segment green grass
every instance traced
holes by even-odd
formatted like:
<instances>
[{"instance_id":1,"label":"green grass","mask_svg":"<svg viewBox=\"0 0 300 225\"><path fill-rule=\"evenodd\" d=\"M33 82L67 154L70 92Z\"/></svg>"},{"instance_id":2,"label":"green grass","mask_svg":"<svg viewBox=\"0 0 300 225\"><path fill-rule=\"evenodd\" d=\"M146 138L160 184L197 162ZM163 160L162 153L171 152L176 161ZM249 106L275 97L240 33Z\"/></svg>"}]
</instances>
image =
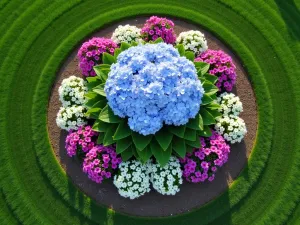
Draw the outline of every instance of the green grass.
<instances>
[{"instance_id":1,"label":"green grass","mask_svg":"<svg viewBox=\"0 0 300 225\"><path fill-rule=\"evenodd\" d=\"M1 77L0 114L0 146L1 150L0 183L4 195L0 196L0 219L7 224L92 224L136 225L141 224L176 224L180 225L187 224L298 224L300 220L298 203L300 190L299 175L300 150L299 129L299 95L300 51L299 28L296 21L300 18L299 12L289 3L266 1L214 1L210 0L196 1L164 1L154 0L150 2L138 0L122 1L50 1L37 1L27 2L14 0L0 2L0 19L7 18L0 28L3 34L0 38L0 73ZM258 131L255 145L247 166L229 189L213 201L189 213L173 217L153 219L127 216L98 205L74 186L56 160L50 145L46 125L46 117L49 94L57 72L61 64L71 51L88 35L100 28L123 19L152 14L164 15L181 18L204 27L226 43L240 57L248 72L256 95L258 107Z\"/></svg>"}]
</instances>

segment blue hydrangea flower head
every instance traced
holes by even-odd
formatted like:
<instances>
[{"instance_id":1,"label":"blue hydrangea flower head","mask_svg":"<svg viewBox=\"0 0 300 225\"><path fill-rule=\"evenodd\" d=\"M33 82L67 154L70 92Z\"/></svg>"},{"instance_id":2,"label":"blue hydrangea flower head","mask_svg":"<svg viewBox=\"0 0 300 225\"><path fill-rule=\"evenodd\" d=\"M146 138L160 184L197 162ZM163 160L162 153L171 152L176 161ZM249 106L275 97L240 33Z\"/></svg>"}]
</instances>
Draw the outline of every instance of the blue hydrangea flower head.
<instances>
[{"instance_id":1,"label":"blue hydrangea flower head","mask_svg":"<svg viewBox=\"0 0 300 225\"><path fill-rule=\"evenodd\" d=\"M154 134L162 128L163 124L173 125L178 126L186 124L190 118L194 118L199 111L204 90L197 76L197 72L193 63L186 58L180 56L178 50L171 45L162 43L156 44L149 44L132 47L120 53L117 59L117 63L113 64L105 85L105 91L109 105L115 114L123 118L128 117L128 125L132 130L144 135Z\"/></svg>"}]
</instances>

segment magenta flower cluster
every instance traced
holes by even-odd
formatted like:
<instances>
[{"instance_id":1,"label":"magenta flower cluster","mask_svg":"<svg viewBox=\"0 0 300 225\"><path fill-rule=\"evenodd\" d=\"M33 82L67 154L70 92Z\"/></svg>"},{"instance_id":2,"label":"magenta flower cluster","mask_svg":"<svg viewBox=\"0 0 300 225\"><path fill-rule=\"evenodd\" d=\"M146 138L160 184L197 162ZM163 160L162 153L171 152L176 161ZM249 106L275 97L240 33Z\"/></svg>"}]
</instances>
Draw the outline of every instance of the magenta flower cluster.
<instances>
[{"instance_id":1,"label":"magenta flower cluster","mask_svg":"<svg viewBox=\"0 0 300 225\"><path fill-rule=\"evenodd\" d=\"M121 158L117 156L116 152L114 147L110 146L111 147L106 147L102 145L97 145L94 147L87 153L83 163L83 172L87 174L90 179L97 183L101 183L104 182L102 181L111 177L114 170L118 168L118 165L122 162Z\"/></svg>"},{"instance_id":2,"label":"magenta flower cluster","mask_svg":"<svg viewBox=\"0 0 300 225\"><path fill-rule=\"evenodd\" d=\"M237 76L235 71L236 67L233 62L231 57L225 53L221 50L207 50L200 55L194 60L197 61L203 61L210 64L209 74L210 72L210 74L218 76L218 80L216 84L216 85L219 89L219 91L224 91L228 92L232 91L232 89L236 81Z\"/></svg>"},{"instance_id":3,"label":"magenta flower cluster","mask_svg":"<svg viewBox=\"0 0 300 225\"><path fill-rule=\"evenodd\" d=\"M172 21L165 18L161 18L156 16L151 16L146 22L141 30L141 35L144 41L148 42L150 41L154 41L160 37L166 42L166 43L171 44L175 43L176 39L176 35L174 31L174 24Z\"/></svg>"},{"instance_id":4,"label":"magenta flower cluster","mask_svg":"<svg viewBox=\"0 0 300 225\"><path fill-rule=\"evenodd\" d=\"M211 182L214 180L217 169L223 166L227 162L230 151L230 147L226 143L223 137L216 132L212 130L212 136L205 138L201 137L200 139L202 147L198 149L194 149L193 153L187 153L184 159L180 159L180 163L182 164L183 168L183 176L186 180L190 182L195 183L203 182L207 180Z\"/></svg>"},{"instance_id":5,"label":"magenta flower cluster","mask_svg":"<svg viewBox=\"0 0 300 225\"><path fill-rule=\"evenodd\" d=\"M94 147L96 139L97 139L98 133L92 130L90 126L81 126L77 131L70 130L68 135L66 138L65 143L65 147L67 151L67 154L71 157L77 154L80 155L84 152L85 153L86 153Z\"/></svg>"},{"instance_id":6,"label":"magenta flower cluster","mask_svg":"<svg viewBox=\"0 0 300 225\"><path fill-rule=\"evenodd\" d=\"M111 39L94 37L88 41L83 43L83 44L79 50L77 55L79 59L79 67L81 70L83 75L86 76L95 76L96 74L94 70L93 71L93 66L95 66L102 63L102 54L105 52L113 55L115 50L116 47L117 49L117 44L113 41Z\"/></svg>"}]
</instances>

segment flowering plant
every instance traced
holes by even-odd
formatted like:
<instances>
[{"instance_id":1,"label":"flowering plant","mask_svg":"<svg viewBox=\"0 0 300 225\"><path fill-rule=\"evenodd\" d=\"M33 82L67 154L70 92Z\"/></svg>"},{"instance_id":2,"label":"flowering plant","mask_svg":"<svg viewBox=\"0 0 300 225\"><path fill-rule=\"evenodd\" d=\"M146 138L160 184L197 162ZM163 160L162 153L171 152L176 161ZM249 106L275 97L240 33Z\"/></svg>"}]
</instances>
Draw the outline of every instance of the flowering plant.
<instances>
[{"instance_id":1,"label":"flowering plant","mask_svg":"<svg viewBox=\"0 0 300 225\"><path fill-rule=\"evenodd\" d=\"M111 66L111 70L106 81L104 90L109 104L115 115L123 118L129 116L128 124L131 129L143 135L155 134L164 124L180 126L187 123L190 118L194 118L199 111L204 90L197 76L197 72L193 63L187 59L180 56L177 50L171 46L164 43L160 43L156 45L149 44L133 47L119 54L117 62Z\"/></svg>"},{"instance_id":2,"label":"flowering plant","mask_svg":"<svg viewBox=\"0 0 300 225\"><path fill-rule=\"evenodd\" d=\"M134 156L145 163L153 155L162 167L169 161L172 150L183 158L189 148L200 146L200 141L197 136L208 136L210 131L209 125L214 124L216 117L221 115L218 111L219 105L215 102L218 89L214 84L217 80L216 76L207 74L210 65L202 62L194 62L194 53L185 50L182 45L176 46L178 49L164 43L160 39L151 44L141 45L122 43L120 47L115 50L114 57L107 53L103 53L103 64L94 67L97 76L88 79L89 88L86 105L89 109L87 114L89 118L96 119L92 128L99 133L98 143L109 145L116 143L116 152L122 156L123 162ZM204 85L202 89L201 81Z\"/></svg>"},{"instance_id":3,"label":"flowering plant","mask_svg":"<svg viewBox=\"0 0 300 225\"><path fill-rule=\"evenodd\" d=\"M174 195L181 190L180 189L179 187L182 183L182 171L180 167L181 167L179 161L176 157L172 156L167 164L163 167L156 163L155 164L151 164L151 178L150 178L154 189L160 193L160 194L167 195Z\"/></svg>"},{"instance_id":4,"label":"flowering plant","mask_svg":"<svg viewBox=\"0 0 300 225\"><path fill-rule=\"evenodd\" d=\"M136 160L130 160L132 161L123 162L119 165L119 169L118 174L115 175L113 183L117 188L120 195L126 198L134 199L139 197L150 191L150 179L149 172L150 174L149 166L149 162L145 164L143 164L140 162Z\"/></svg>"},{"instance_id":5,"label":"flowering plant","mask_svg":"<svg viewBox=\"0 0 300 225\"><path fill-rule=\"evenodd\" d=\"M141 31L142 30L136 27L137 26L132 26L128 24L123 26L121 25L118 26L113 33L111 39L117 44L121 44L119 43L123 42L131 44L133 42L139 42L141 37L140 33Z\"/></svg>"},{"instance_id":6,"label":"flowering plant","mask_svg":"<svg viewBox=\"0 0 300 225\"><path fill-rule=\"evenodd\" d=\"M97 183L101 183L106 179L111 177L114 172L118 167L118 166L122 161L120 157L118 157L115 151L115 148L111 147L106 147L101 145L97 145L94 147L87 153L83 163L83 172L86 173L91 180Z\"/></svg>"},{"instance_id":7,"label":"flowering plant","mask_svg":"<svg viewBox=\"0 0 300 225\"><path fill-rule=\"evenodd\" d=\"M81 78L75 76L71 76L68 78L63 80L61 85L59 88L59 98L61 102L64 107L75 105L83 105L85 101L85 99L84 95L87 91L86 82Z\"/></svg>"},{"instance_id":8,"label":"flowering plant","mask_svg":"<svg viewBox=\"0 0 300 225\"><path fill-rule=\"evenodd\" d=\"M102 54L105 52L113 55L115 50L116 47L117 49L117 44L113 41L110 39L95 37L84 43L83 44L79 50L77 55L79 59L79 66L84 76L95 76L96 74L94 70L93 71L93 66L97 65L101 63L102 63Z\"/></svg>"},{"instance_id":9,"label":"flowering plant","mask_svg":"<svg viewBox=\"0 0 300 225\"><path fill-rule=\"evenodd\" d=\"M226 116L218 118L216 123L215 126L216 131L224 137L224 139L233 144L237 142L241 142L247 132L246 126L244 120L236 116L232 115L228 116Z\"/></svg>"},{"instance_id":10,"label":"flowering plant","mask_svg":"<svg viewBox=\"0 0 300 225\"><path fill-rule=\"evenodd\" d=\"M233 93L229 93L225 92L226 93L222 93L217 99L218 102L221 106L221 108L219 108L219 112L220 112L224 115L233 115L237 116L243 111L243 107L242 103L239 98L239 97L234 95Z\"/></svg>"},{"instance_id":11,"label":"flowering plant","mask_svg":"<svg viewBox=\"0 0 300 225\"><path fill-rule=\"evenodd\" d=\"M200 138L201 140L202 147L194 150L192 153L187 153L184 159L180 159L180 161L183 166L183 177L188 181L194 183L203 182L207 180L211 182L214 180L217 169L223 166L227 162L230 151L230 147L226 143L223 137L216 132L212 130L212 136L204 138L202 137Z\"/></svg>"},{"instance_id":12,"label":"flowering plant","mask_svg":"<svg viewBox=\"0 0 300 225\"><path fill-rule=\"evenodd\" d=\"M98 133L92 130L90 126L80 126L77 131L70 130L68 135L66 138L65 143L65 147L69 156L72 157L75 155L79 156L80 158L82 157L90 150L95 146L95 142L98 135Z\"/></svg>"},{"instance_id":13,"label":"flowering plant","mask_svg":"<svg viewBox=\"0 0 300 225\"><path fill-rule=\"evenodd\" d=\"M233 90L232 89L236 81L236 74L235 70L236 68L232 60L232 58L221 50L211 50L209 49L201 54L198 58L195 59L196 63L198 61L202 61L207 63L210 64L209 73L218 77L218 81L217 81L216 85L219 89L219 91L225 91L229 92Z\"/></svg>"},{"instance_id":14,"label":"flowering plant","mask_svg":"<svg viewBox=\"0 0 300 225\"><path fill-rule=\"evenodd\" d=\"M176 36L174 30L174 24L172 21L165 18L161 18L156 16L151 16L146 22L143 27L141 31L141 35L143 39L147 42L150 41L154 41L160 37L164 40L164 42L171 44L175 43L176 39Z\"/></svg>"},{"instance_id":15,"label":"flowering plant","mask_svg":"<svg viewBox=\"0 0 300 225\"><path fill-rule=\"evenodd\" d=\"M57 126L61 128L62 129L69 131L70 130L76 130L81 126L86 125L87 123L85 115L86 109L84 106L79 106L73 105L75 106L67 107L61 107L57 115L56 120Z\"/></svg>"},{"instance_id":16,"label":"flowering plant","mask_svg":"<svg viewBox=\"0 0 300 225\"><path fill-rule=\"evenodd\" d=\"M189 30L191 31L181 32L177 38L176 42L177 44L181 44L184 46L185 50L188 50L194 52L196 56L197 55L207 50L208 46L207 47L207 42L204 36L204 34L199 31Z\"/></svg>"}]
</instances>

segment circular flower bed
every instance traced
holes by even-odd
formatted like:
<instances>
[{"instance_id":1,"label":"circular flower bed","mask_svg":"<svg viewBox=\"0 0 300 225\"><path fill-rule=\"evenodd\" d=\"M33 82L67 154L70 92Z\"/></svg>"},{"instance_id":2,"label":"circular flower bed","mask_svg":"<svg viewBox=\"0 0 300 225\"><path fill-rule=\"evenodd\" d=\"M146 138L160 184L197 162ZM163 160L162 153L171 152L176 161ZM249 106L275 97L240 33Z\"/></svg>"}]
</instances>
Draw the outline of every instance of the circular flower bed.
<instances>
[{"instance_id":1,"label":"circular flower bed","mask_svg":"<svg viewBox=\"0 0 300 225\"><path fill-rule=\"evenodd\" d=\"M100 183L111 178L121 197L133 199L138 198L150 191L151 186L159 193L165 195L174 195L179 192L184 179L192 183L197 183L214 180L217 170L227 162L231 144L241 141L246 133L246 127L242 119L237 116L244 110L238 97L231 93L236 78L235 67L230 57L221 51L208 50L205 36L200 31L190 31L180 34L175 45L174 23L168 19L152 16L142 29L128 25L118 27L112 35L113 40L95 37L83 44L78 53L79 65L86 80L72 76L64 80L59 90L60 98L63 105L57 115L57 126L69 131L65 144L69 157L77 156L82 162L82 169L93 182Z\"/></svg>"},{"instance_id":2,"label":"circular flower bed","mask_svg":"<svg viewBox=\"0 0 300 225\"><path fill-rule=\"evenodd\" d=\"M187 123L190 118L194 118L199 111L202 97L204 92L201 83L197 77L197 72L193 63L187 59L180 56L177 50L171 46L163 43L155 44L149 44L133 47L119 54L117 62L111 66L111 70L105 85L105 91L109 105L115 114L123 118L128 117L128 124L130 129L144 135L154 134L162 128L163 124L174 125L179 126Z\"/></svg>"}]
</instances>

